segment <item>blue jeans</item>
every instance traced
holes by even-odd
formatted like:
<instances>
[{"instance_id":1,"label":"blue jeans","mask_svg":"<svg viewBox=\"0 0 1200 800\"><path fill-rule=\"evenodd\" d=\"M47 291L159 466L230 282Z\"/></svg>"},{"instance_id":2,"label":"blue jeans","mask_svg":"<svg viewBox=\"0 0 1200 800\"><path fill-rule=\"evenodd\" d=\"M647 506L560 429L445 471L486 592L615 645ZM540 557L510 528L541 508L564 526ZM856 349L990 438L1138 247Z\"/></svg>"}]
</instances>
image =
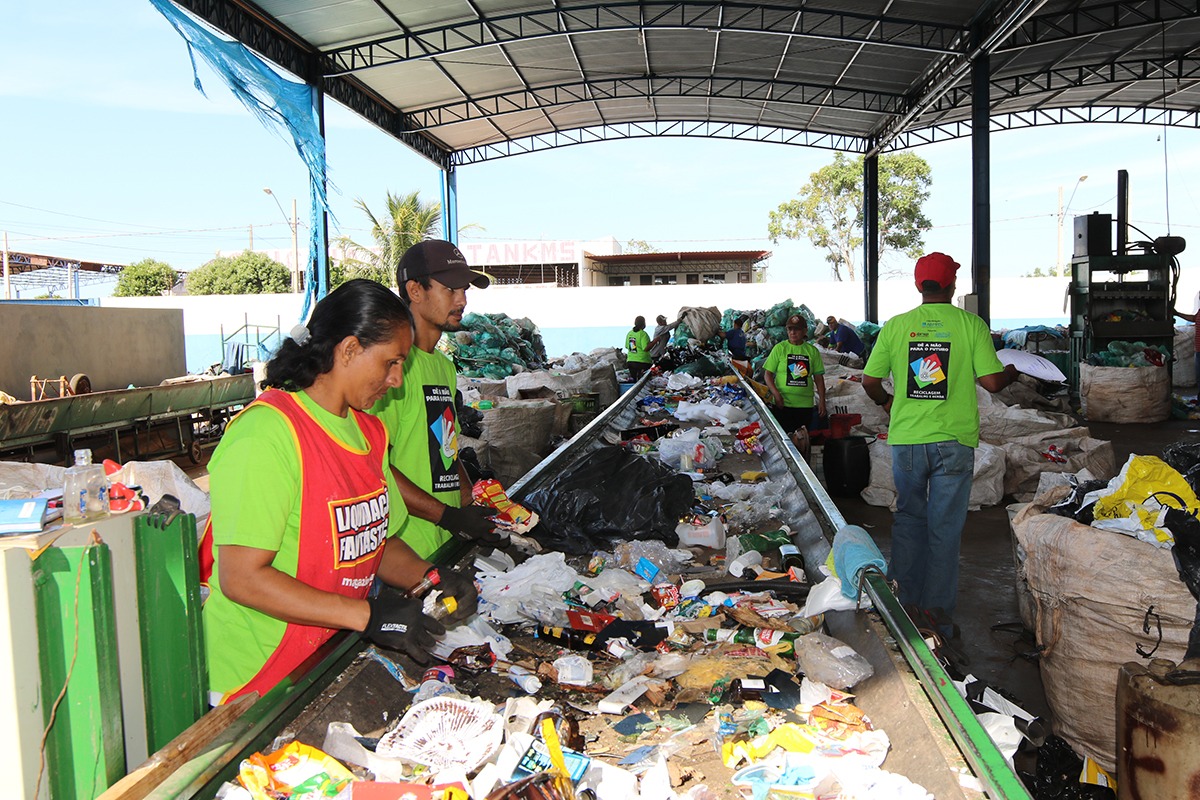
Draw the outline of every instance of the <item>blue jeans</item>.
<instances>
[{"instance_id":1,"label":"blue jeans","mask_svg":"<svg viewBox=\"0 0 1200 800\"><path fill-rule=\"evenodd\" d=\"M893 476L898 494L893 526L889 578L899 584L899 602L925 609L940 608L952 616L956 603L961 533L965 523L973 475L974 449L952 440L934 443L892 446Z\"/></svg>"}]
</instances>

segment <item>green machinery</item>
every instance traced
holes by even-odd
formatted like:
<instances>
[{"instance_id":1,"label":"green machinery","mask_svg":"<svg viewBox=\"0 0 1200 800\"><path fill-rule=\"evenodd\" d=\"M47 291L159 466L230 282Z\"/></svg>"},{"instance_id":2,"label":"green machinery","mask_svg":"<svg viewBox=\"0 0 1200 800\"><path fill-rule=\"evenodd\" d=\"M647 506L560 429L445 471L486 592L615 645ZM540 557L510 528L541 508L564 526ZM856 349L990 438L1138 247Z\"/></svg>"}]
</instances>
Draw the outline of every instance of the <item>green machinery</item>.
<instances>
[{"instance_id":1,"label":"green machinery","mask_svg":"<svg viewBox=\"0 0 1200 800\"><path fill-rule=\"evenodd\" d=\"M208 710L206 658L201 637L196 521L190 513L169 518L142 514L109 518L94 525L69 528L47 541L55 532L8 541L0 551L0 659L0 698L5 740L11 743L0 759L14 796L75 800L94 798L196 721Z\"/></svg>"},{"instance_id":2,"label":"green machinery","mask_svg":"<svg viewBox=\"0 0 1200 800\"><path fill-rule=\"evenodd\" d=\"M1078 396L1079 386L1079 365L1090 354L1107 349L1114 342L1141 342L1149 346L1163 346L1169 354L1174 346L1173 308L1179 269L1175 256L1183 250L1183 239L1167 236L1149 241L1128 242L1128 176L1123 170L1118 173L1118 213L1115 222L1111 215L1097 213L1076 217L1074 255L1071 262L1070 307L1070 360L1069 381L1072 397ZM1115 223L1116 246L1112 243Z\"/></svg>"}]
</instances>

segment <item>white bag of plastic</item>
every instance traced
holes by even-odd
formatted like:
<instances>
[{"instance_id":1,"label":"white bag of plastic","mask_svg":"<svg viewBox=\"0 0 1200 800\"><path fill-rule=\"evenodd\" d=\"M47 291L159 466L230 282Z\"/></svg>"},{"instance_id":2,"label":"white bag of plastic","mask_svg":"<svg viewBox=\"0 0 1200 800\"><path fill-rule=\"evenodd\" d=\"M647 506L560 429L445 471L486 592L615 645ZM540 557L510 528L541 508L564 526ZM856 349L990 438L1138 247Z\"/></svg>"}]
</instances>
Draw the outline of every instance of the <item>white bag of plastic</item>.
<instances>
[{"instance_id":1,"label":"white bag of plastic","mask_svg":"<svg viewBox=\"0 0 1200 800\"><path fill-rule=\"evenodd\" d=\"M849 689L873 674L873 666L851 647L837 639L819 632L813 632L799 637L795 642L796 656L801 672L807 677L838 689Z\"/></svg>"}]
</instances>

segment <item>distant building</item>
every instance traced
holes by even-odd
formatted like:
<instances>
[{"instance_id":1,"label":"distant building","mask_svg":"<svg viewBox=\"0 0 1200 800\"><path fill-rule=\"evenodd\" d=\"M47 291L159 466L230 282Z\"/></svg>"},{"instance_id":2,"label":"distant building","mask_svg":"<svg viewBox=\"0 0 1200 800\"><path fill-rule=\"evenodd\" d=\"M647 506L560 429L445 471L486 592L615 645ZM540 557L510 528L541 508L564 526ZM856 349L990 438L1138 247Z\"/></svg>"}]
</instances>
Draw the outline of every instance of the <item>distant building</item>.
<instances>
[{"instance_id":1,"label":"distant building","mask_svg":"<svg viewBox=\"0 0 1200 800\"><path fill-rule=\"evenodd\" d=\"M634 254L603 256L587 254L585 266L591 278L589 285L625 286L632 285L692 285L761 282L766 266L760 266L770 255L770 251L717 251L709 252L638 253Z\"/></svg>"},{"instance_id":2,"label":"distant building","mask_svg":"<svg viewBox=\"0 0 1200 800\"><path fill-rule=\"evenodd\" d=\"M747 283L761 280L770 251L688 252L667 252L622 254L618 240L611 238L592 241L560 240L540 240L484 243L466 242L459 245L471 266L486 273L499 285L535 285L559 287Z\"/></svg>"}]
</instances>

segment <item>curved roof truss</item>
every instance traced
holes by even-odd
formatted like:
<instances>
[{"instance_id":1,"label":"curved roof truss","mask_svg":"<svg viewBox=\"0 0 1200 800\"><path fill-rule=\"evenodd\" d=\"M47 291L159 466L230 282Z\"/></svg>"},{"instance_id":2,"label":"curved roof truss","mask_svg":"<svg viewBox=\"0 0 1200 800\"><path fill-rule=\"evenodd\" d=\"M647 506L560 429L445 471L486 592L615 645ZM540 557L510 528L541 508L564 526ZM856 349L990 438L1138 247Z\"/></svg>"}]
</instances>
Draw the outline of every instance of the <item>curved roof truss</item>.
<instances>
[{"instance_id":1,"label":"curved roof truss","mask_svg":"<svg viewBox=\"0 0 1200 800\"><path fill-rule=\"evenodd\" d=\"M1200 128L1200 0L840 0L825 7L702 0L607 2L560 0L338 0L174 0L181 5L324 91L444 168L589 142L640 137L726 138L864 152L904 148L970 134L973 66L986 63L992 130L1100 120Z\"/></svg>"}]
</instances>

